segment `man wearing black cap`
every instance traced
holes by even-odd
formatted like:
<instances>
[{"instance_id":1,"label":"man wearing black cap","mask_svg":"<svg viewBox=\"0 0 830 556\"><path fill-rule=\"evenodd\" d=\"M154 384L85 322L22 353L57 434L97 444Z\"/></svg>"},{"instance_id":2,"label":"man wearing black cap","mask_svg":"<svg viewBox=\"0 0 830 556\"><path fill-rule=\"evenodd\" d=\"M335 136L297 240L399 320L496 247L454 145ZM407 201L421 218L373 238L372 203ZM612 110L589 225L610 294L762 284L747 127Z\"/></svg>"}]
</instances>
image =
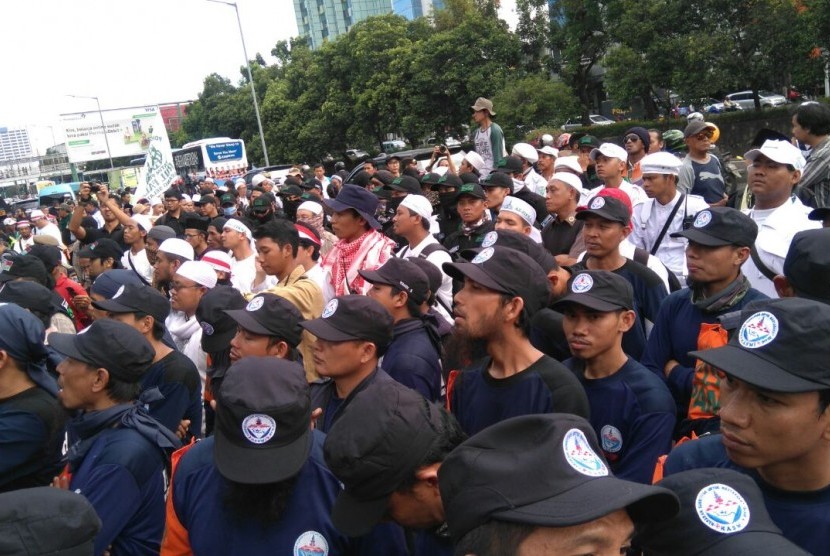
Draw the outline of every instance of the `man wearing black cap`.
<instances>
[{"instance_id":1,"label":"man wearing black cap","mask_svg":"<svg viewBox=\"0 0 830 556\"><path fill-rule=\"evenodd\" d=\"M439 484L450 533L456 546L456 554L540 554L561 555L590 554L608 556L627 553L636 527L673 517L678 511L678 497L666 489L634 483L614 477L600 455L597 440L589 422L574 415L553 414L516 417L492 426L464 442L447 457L439 470Z\"/></svg>"},{"instance_id":2,"label":"man wearing black cap","mask_svg":"<svg viewBox=\"0 0 830 556\"><path fill-rule=\"evenodd\" d=\"M610 196L595 196L590 202L587 208L578 212L576 218L585 221L583 231L586 247L586 255L582 261L571 267L573 274L586 270L605 270L617 273L627 279L634 289L634 309L636 316L635 325L624 335L623 346L624 352L639 362L644 351L646 342L646 320L654 323L662 301L669 294L661 278L646 266L625 257L620 252L620 244L629 236L631 214L629 208L618 198Z\"/></svg>"},{"instance_id":3,"label":"man wearing black cap","mask_svg":"<svg viewBox=\"0 0 830 556\"><path fill-rule=\"evenodd\" d=\"M518 250L497 246L483 248L470 262L444 263L444 271L465 285L455 296L455 331L468 342L480 340L485 342L488 356L461 372L452 371L448 383L447 396L449 407L467 434L473 434L495 423L514 416L535 413L561 412L587 416L589 411L585 392L571 371L532 346L529 340L530 322L535 313L548 304L550 292L546 274L536 261Z\"/></svg>"},{"instance_id":4,"label":"man wearing black cap","mask_svg":"<svg viewBox=\"0 0 830 556\"><path fill-rule=\"evenodd\" d=\"M757 302L741 311L742 323L727 345L714 349L695 352L691 354L725 373L725 380L721 381L720 433L678 446L669 456L663 469L666 476L691 468L730 467L749 474L758 483L773 521L791 541L813 554L824 554L830 544L830 515L826 510L830 502L830 409L830 344L822 340L830 329L830 305L797 297Z\"/></svg>"},{"instance_id":5,"label":"man wearing black cap","mask_svg":"<svg viewBox=\"0 0 830 556\"><path fill-rule=\"evenodd\" d=\"M774 280L777 292L780 297L802 297L830 304L830 281L826 279L830 270L830 230L825 228L816 230L807 230L797 233L793 239L784 262L783 275L776 276Z\"/></svg>"},{"instance_id":6,"label":"man wearing black cap","mask_svg":"<svg viewBox=\"0 0 830 556\"><path fill-rule=\"evenodd\" d=\"M633 292L631 285L622 276L606 271L585 271L575 275L568 284L570 291L553 306L564 314L563 326L573 357L564 362L577 376L585 390L590 404L590 421L601 443L603 454L616 476L645 484L650 484L658 458L670 451L675 419L674 401L663 380L629 357L622 349L622 335L634 325Z\"/></svg>"},{"instance_id":7,"label":"man wearing black cap","mask_svg":"<svg viewBox=\"0 0 830 556\"><path fill-rule=\"evenodd\" d=\"M393 338L381 362L382 367L392 378L422 394L427 400L435 402L442 398L441 363L440 359L441 345L437 332L430 322L425 320L421 308L429 292L428 278L416 265L404 259L392 258L375 271L361 271L361 275L373 285L367 295L381 304L393 318Z\"/></svg>"},{"instance_id":8,"label":"man wearing black cap","mask_svg":"<svg viewBox=\"0 0 830 556\"><path fill-rule=\"evenodd\" d=\"M61 452L67 415L56 398L58 387L47 371L48 352L43 342L44 326L33 314L13 303L4 303L0 308L0 401L0 447L0 493L23 488L48 485L61 467Z\"/></svg>"},{"instance_id":9,"label":"man wearing black cap","mask_svg":"<svg viewBox=\"0 0 830 556\"><path fill-rule=\"evenodd\" d=\"M149 285L128 285L121 287L113 298L93 302L93 306L106 314L112 319L128 325L139 331L154 351L153 362L141 380L141 392L157 387L164 397L147 405L149 414L169 429L175 432L183 420L188 422L190 437L201 437L202 411L202 400L201 383L198 371L194 363L182 353L169 347L163 340L166 331L165 320L170 312L170 303L163 295Z\"/></svg>"},{"instance_id":10,"label":"man wearing black cap","mask_svg":"<svg viewBox=\"0 0 830 556\"><path fill-rule=\"evenodd\" d=\"M699 212L690 228L671 235L687 239L686 257L689 287L672 293L663 303L658 313L641 362L658 376L665 377L677 404L678 417L690 419L682 426L681 436L691 429L699 434L717 427L716 417L719 406L719 372L707 365L698 362L689 353L715 340L725 344L727 333L719 319L723 315L740 310L752 301L766 299L765 295L752 288L741 271L757 233L757 225L748 217L735 209L724 207L715 207Z\"/></svg>"},{"instance_id":11,"label":"man wearing black cap","mask_svg":"<svg viewBox=\"0 0 830 556\"><path fill-rule=\"evenodd\" d=\"M325 554L405 554L402 532L395 525L383 525L362 539L348 538L333 525L330 515L334 499L341 490L341 485L325 465L322 451L324 435L311 429L312 408L309 402L309 388L302 368L296 363L272 357L241 359L230 367L216 396L216 434L178 453L172 475L167 507L168 519L162 554L289 554L321 556Z\"/></svg>"},{"instance_id":12,"label":"man wearing black cap","mask_svg":"<svg viewBox=\"0 0 830 556\"><path fill-rule=\"evenodd\" d=\"M208 235L208 227L211 221L206 217L195 215L189 215L183 219L184 235L184 239L193 247L194 253L194 260L200 260L202 256L208 249L208 245L207 241Z\"/></svg>"},{"instance_id":13,"label":"man wearing black cap","mask_svg":"<svg viewBox=\"0 0 830 556\"><path fill-rule=\"evenodd\" d=\"M506 159L503 159L493 172L480 180L480 184L485 192L487 204L487 208L493 220L496 218L502 203L507 196L512 195L514 186L511 171L503 164Z\"/></svg>"},{"instance_id":14,"label":"man wearing black cap","mask_svg":"<svg viewBox=\"0 0 830 556\"><path fill-rule=\"evenodd\" d=\"M276 218L273 199L269 199L264 193L251 201L249 209L249 215L252 220L256 221L258 225L262 225ZM280 194L281 198L285 199L283 202L284 210L286 218L290 219L289 210L293 210L294 214L296 213L296 208L300 203L299 198L300 192L293 201L288 199L295 196L289 195L291 189L297 186L292 186L289 188L285 188Z\"/></svg>"},{"instance_id":15,"label":"man wearing black cap","mask_svg":"<svg viewBox=\"0 0 830 556\"><path fill-rule=\"evenodd\" d=\"M301 341L303 329L299 326L303 319L299 311L290 301L275 294L263 293L252 298L244 308L225 311L237 324L237 331L230 343L231 348L230 355L231 363L247 357L274 357L293 361L297 360L297 348Z\"/></svg>"},{"instance_id":16,"label":"man wearing black cap","mask_svg":"<svg viewBox=\"0 0 830 556\"><path fill-rule=\"evenodd\" d=\"M143 404L153 400L149 392L137 403L141 380L153 360L153 349L138 331L128 325L108 319L95 321L84 333L76 335L52 333L48 337L49 346L67 358L58 366L59 400L66 409L81 411L68 424L68 466L53 484L83 494L92 504L104 525L95 541L95 554L101 554L107 548L114 553L158 552L164 528L164 472L170 452L181 445L175 435L147 414Z\"/></svg>"},{"instance_id":17,"label":"man wearing black cap","mask_svg":"<svg viewBox=\"0 0 830 556\"><path fill-rule=\"evenodd\" d=\"M211 194L200 196L200 200L193 204L198 208L201 215L212 220L220 215L217 207L218 203L216 197Z\"/></svg>"},{"instance_id":18,"label":"man wearing black cap","mask_svg":"<svg viewBox=\"0 0 830 556\"><path fill-rule=\"evenodd\" d=\"M379 367L379 360L391 342L393 323L392 318L383 306L373 299L360 295L348 295L333 299L326 306L320 318L304 321L300 326L318 338L314 346L314 362L318 373L323 379L312 383L311 396L313 409L322 409L322 414L315 424L317 428L327 433L343 409L353 397L354 393L374 382L394 380Z\"/></svg>"},{"instance_id":19,"label":"man wearing black cap","mask_svg":"<svg viewBox=\"0 0 830 556\"><path fill-rule=\"evenodd\" d=\"M121 262L123 251L119 244L112 240L107 238L102 238L88 244L79 251L78 256L81 261L81 267L85 272L88 278L94 281L97 276L106 271L112 269L122 269Z\"/></svg>"},{"instance_id":20,"label":"man wearing black cap","mask_svg":"<svg viewBox=\"0 0 830 556\"><path fill-rule=\"evenodd\" d=\"M455 419L444 408L426 401L415 392L398 384L388 383L368 385L356 395L327 436L324 446L324 456L329 467L344 486L333 507L332 520L339 530L351 535L363 535L382 520L389 518L405 528L416 531L413 554L417 556L450 556L453 549L445 524L444 511L438 487L438 471L443 461L466 437Z\"/></svg>"},{"instance_id":21,"label":"man wearing black cap","mask_svg":"<svg viewBox=\"0 0 830 556\"><path fill-rule=\"evenodd\" d=\"M494 221L486 216L487 206L486 193L480 184L464 184L457 188L455 199L457 213L460 217L460 227L444 239L442 243L454 257L464 250L479 247L486 234L494 229Z\"/></svg>"}]
</instances>

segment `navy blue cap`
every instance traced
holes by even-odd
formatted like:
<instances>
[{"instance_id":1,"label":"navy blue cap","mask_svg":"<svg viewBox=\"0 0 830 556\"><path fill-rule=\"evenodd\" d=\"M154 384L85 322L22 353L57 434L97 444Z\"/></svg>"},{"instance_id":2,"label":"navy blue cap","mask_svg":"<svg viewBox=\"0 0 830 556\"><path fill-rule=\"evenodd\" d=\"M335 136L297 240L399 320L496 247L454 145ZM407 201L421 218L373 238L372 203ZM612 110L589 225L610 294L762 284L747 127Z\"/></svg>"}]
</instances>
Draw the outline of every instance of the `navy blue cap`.
<instances>
[{"instance_id":1,"label":"navy blue cap","mask_svg":"<svg viewBox=\"0 0 830 556\"><path fill-rule=\"evenodd\" d=\"M199 301L195 316L203 331L201 341L202 349L206 352L217 352L226 349L235 335L238 327L236 321L227 315L227 310L240 309L246 306L246 301L239 291L229 285L219 285L206 292Z\"/></svg>"},{"instance_id":2,"label":"navy blue cap","mask_svg":"<svg viewBox=\"0 0 830 556\"><path fill-rule=\"evenodd\" d=\"M94 293L108 299L112 298L122 286L130 285L143 285L141 278L133 271L129 269L115 269L106 271L98 276L93 283L90 289L90 293Z\"/></svg>"},{"instance_id":3,"label":"navy blue cap","mask_svg":"<svg viewBox=\"0 0 830 556\"><path fill-rule=\"evenodd\" d=\"M358 212L369 224L372 228L377 229L381 227L379 223L374 217L378 204L378 198L370 192L358 186L350 184L344 184L340 191L335 199L324 199L323 202L327 207L336 212L340 212L348 209L352 209Z\"/></svg>"},{"instance_id":4,"label":"navy blue cap","mask_svg":"<svg viewBox=\"0 0 830 556\"><path fill-rule=\"evenodd\" d=\"M16 304L4 303L0 305L0 349L4 349L16 360L26 364L25 370L31 379L54 396L58 392L57 384L46 370L46 362L48 355L44 342L44 325L36 316Z\"/></svg>"},{"instance_id":5,"label":"navy blue cap","mask_svg":"<svg viewBox=\"0 0 830 556\"><path fill-rule=\"evenodd\" d=\"M94 301L92 304L95 308L112 313L144 313L153 317L156 322L164 323L171 310L169 300L153 287L143 284L139 285L131 284L129 285L121 286L111 298L99 301Z\"/></svg>"}]
</instances>

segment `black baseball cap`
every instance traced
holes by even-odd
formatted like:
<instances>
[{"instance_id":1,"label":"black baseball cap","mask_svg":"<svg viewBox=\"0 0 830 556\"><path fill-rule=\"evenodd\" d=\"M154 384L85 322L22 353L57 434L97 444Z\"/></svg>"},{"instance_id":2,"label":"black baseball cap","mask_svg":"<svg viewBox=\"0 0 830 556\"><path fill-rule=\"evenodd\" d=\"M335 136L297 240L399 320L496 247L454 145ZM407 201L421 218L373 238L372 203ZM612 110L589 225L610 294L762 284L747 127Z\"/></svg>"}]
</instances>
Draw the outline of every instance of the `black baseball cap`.
<instances>
[{"instance_id":1,"label":"black baseball cap","mask_svg":"<svg viewBox=\"0 0 830 556\"><path fill-rule=\"evenodd\" d=\"M39 258L43 263L48 272L61 264L61 254L60 250L57 246L34 244L29 250L28 255ZM48 238L52 236L44 236Z\"/></svg>"},{"instance_id":2,"label":"black baseball cap","mask_svg":"<svg viewBox=\"0 0 830 556\"><path fill-rule=\"evenodd\" d=\"M53 301L53 291L38 283L25 280L7 282L0 291L0 302L7 303L13 303L36 314L39 318L48 320L57 310Z\"/></svg>"},{"instance_id":3,"label":"black baseball cap","mask_svg":"<svg viewBox=\"0 0 830 556\"><path fill-rule=\"evenodd\" d=\"M522 160L519 156L511 155L501 159L497 162L493 171L495 173L508 173L506 174L521 173L523 170Z\"/></svg>"},{"instance_id":4,"label":"black baseball cap","mask_svg":"<svg viewBox=\"0 0 830 556\"><path fill-rule=\"evenodd\" d=\"M601 453L594 430L588 421L575 415L554 413L521 416L504 420L483 430L463 443L450 453L439 469L439 486L450 535L456 543L468 532L492 520L540 526L565 527L588 523L621 509L626 509L634 522L638 524L668 519L678 512L678 500L675 494L666 489L619 479L613 476Z\"/></svg>"},{"instance_id":5,"label":"black baseball cap","mask_svg":"<svg viewBox=\"0 0 830 556\"><path fill-rule=\"evenodd\" d=\"M312 445L312 432L310 427L311 409L308 383L302 366L295 362L273 357L246 357L233 364L225 373L221 388L216 394L216 404L214 456L217 467L221 475L231 481L246 484L263 484L281 482L298 474L306 462Z\"/></svg>"},{"instance_id":6,"label":"black baseball cap","mask_svg":"<svg viewBox=\"0 0 830 556\"><path fill-rule=\"evenodd\" d=\"M417 256L415 257L409 257L408 260L419 268L427 276L429 289L433 297L435 296L443 283L443 274L439 267L424 257Z\"/></svg>"},{"instance_id":7,"label":"black baseball cap","mask_svg":"<svg viewBox=\"0 0 830 556\"><path fill-rule=\"evenodd\" d=\"M786 256L783 267L783 275L787 278L799 297L830 303L830 247L830 228L805 230L798 233L794 236Z\"/></svg>"},{"instance_id":8,"label":"black baseball cap","mask_svg":"<svg viewBox=\"0 0 830 556\"><path fill-rule=\"evenodd\" d=\"M418 305L422 304L427 298L429 287L429 280L422 270L407 259L393 257L377 269L372 271L360 269L359 274L368 282L374 284L381 284L393 286L403 291Z\"/></svg>"},{"instance_id":9,"label":"black baseball cap","mask_svg":"<svg viewBox=\"0 0 830 556\"><path fill-rule=\"evenodd\" d=\"M826 364L830 356L830 345L825 341L830 325L830 305L812 300L800 298L783 298L752 303L741 311L741 326L726 345L718 348L689 352L690 356L697 358L751 385L774 392L795 393L817 391L830 388L830 367Z\"/></svg>"},{"instance_id":10,"label":"black baseball cap","mask_svg":"<svg viewBox=\"0 0 830 556\"><path fill-rule=\"evenodd\" d=\"M792 556L809 554L784 537L769 515L762 493L756 482L750 476L732 469L720 468L704 468L686 471L665 477L658 485L675 493L680 499L680 512L668 521L646 524L640 528L635 538L635 544L641 547L648 556L719 556L727 554L737 556L748 556L762 554L773 554L777 556Z\"/></svg>"},{"instance_id":11,"label":"black baseball cap","mask_svg":"<svg viewBox=\"0 0 830 556\"><path fill-rule=\"evenodd\" d=\"M448 172L443 175L438 178L438 179L433 185L431 189L437 190L441 187L453 187L460 188L464 183L460 177L454 174Z\"/></svg>"},{"instance_id":12,"label":"black baseball cap","mask_svg":"<svg viewBox=\"0 0 830 556\"><path fill-rule=\"evenodd\" d=\"M353 294L333 298L325 307L320 318L305 321L299 324L314 335L325 340L334 342L358 340L363 340L375 343L380 348L386 348L391 341L393 323L391 315L380 303L366 296Z\"/></svg>"},{"instance_id":13,"label":"black baseball cap","mask_svg":"<svg viewBox=\"0 0 830 556\"><path fill-rule=\"evenodd\" d=\"M455 199L459 199L461 196L466 195L483 200L487 198L483 189L480 184L474 183L468 183L460 186L457 190L455 195Z\"/></svg>"},{"instance_id":14,"label":"black baseball cap","mask_svg":"<svg viewBox=\"0 0 830 556\"><path fill-rule=\"evenodd\" d=\"M587 207L579 207L575 216L576 219L583 220L589 216L593 215L612 222L617 222L627 227L630 223L631 213L626 205L620 200L610 196L596 196L589 202Z\"/></svg>"},{"instance_id":15,"label":"black baseball cap","mask_svg":"<svg viewBox=\"0 0 830 556\"><path fill-rule=\"evenodd\" d=\"M113 258L116 261L120 261L123 251L119 244L113 240L108 238L101 238L87 245L79 251L78 255L80 258L101 259Z\"/></svg>"},{"instance_id":16,"label":"black baseball cap","mask_svg":"<svg viewBox=\"0 0 830 556\"><path fill-rule=\"evenodd\" d=\"M489 232L484 236L480 248L468 249L463 250L460 254L464 259L471 260L483 249L494 245L511 248L526 254L536 261L546 273L559 268L559 266L552 254L541 245L525 234L511 230L500 229Z\"/></svg>"},{"instance_id":17,"label":"black baseball cap","mask_svg":"<svg viewBox=\"0 0 830 556\"><path fill-rule=\"evenodd\" d=\"M822 221L830 217L830 207L820 207L814 209L809 213L808 218L815 221Z\"/></svg>"},{"instance_id":18,"label":"black baseball cap","mask_svg":"<svg viewBox=\"0 0 830 556\"><path fill-rule=\"evenodd\" d=\"M568 293L554 303L554 308L560 308L565 305L571 303L577 304L599 312L609 312L621 310L634 310L634 296L633 289L629 281L617 274L609 271L595 270L586 270L578 273L568 281Z\"/></svg>"},{"instance_id":19,"label":"black baseball cap","mask_svg":"<svg viewBox=\"0 0 830 556\"><path fill-rule=\"evenodd\" d=\"M304 320L299 310L289 301L283 297L270 293L261 293L252 298L243 309L237 309L225 311L239 326L255 334L276 337L284 340L292 347L297 347L301 340L303 328L299 325Z\"/></svg>"},{"instance_id":20,"label":"black baseball cap","mask_svg":"<svg viewBox=\"0 0 830 556\"><path fill-rule=\"evenodd\" d=\"M376 381L356 393L340 414L328 434L324 446L324 457L329 468L345 488L339 493L332 510L332 519L339 530L350 536L361 536L369 532L374 525L381 521L387 508L389 496L416 471L440 437L441 432L454 417L437 405L430 403L415 391L395 381Z\"/></svg>"},{"instance_id":21,"label":"black baseball cap","mask_svg":"<svg viewBox=\"0 0 830 556\"><path fill-rule=\"evenodd\" d=\"M484 188L500 187L509 189L512 194L514 183L513 185L513 180L508 174L495 171L480 179L479 183Z\"/></svg>"},{"instance_id":22,"label":"black baseball cap","mask_svg":"<svg viewBox=\"0 0 830 556\"><path fill-rule=\"evenodd\" d=\"M458 176L462 183L476 183L479 181L479 177L476 173L470 172L463 172Z\"/></svg>"},{"instance_id":23,"label":"black baseball cap","mask_svg":"<svg viewBox=\"0 0 830 556\"><path fill-rule=\"evenodd\" d=\"M454 279L463 281L466 277L492 290L522 298L530 316L547 305L550 295L550 288L546 273L538 263L526 254L511 248L495 245L483 249L469 262L443 263L442 267L445 273Z\"/></svg>"},{"instance_id":24,"label":"black baseball cap","mask_svg":"<svg viewBox=\"0 0 830 556\"><path fill-rule=\"evenodd\" d=\"M682 237L705 246L716 247L730 245L750 247L754 244L758 231L758 226L752 218L738 210L728 207L710 207L697 213L691 227L681 231L670 234L673 238Z\"/></svg>"},{"instance_id":25,"label":"black baseball cap","mask_svg":"<svg viewBox=\"0 0 830 556\"><path fill-rule=\"evenodd\" d=\"M236 204L236 197L232 194L228 193L221 196L220 201L220 207L232 206Z\"/></svg>"},{"instance_id":26,"label":"black baseball cap","mask_svg":"<svg viewBox=\"0 0 830 556\"><path fill-rule=\"evenodd\" d=\"M442 175L434 172L428 172L421 177L421 184L432 185L437 184Z\"/></svg>"},{"instance_id":27,"label":"black baseball cap","mask_svg":"<svg viewBox=\"0 0 830 556\"><path fill-rule=\"evenodd\" d=\"M169 300L156 289L148 285L130 285L121 285L112 298L91 303L95 308L112 313L145 313L153 317L156 322L164 323L171 309Z\"/></svg>"},{"instance_id":28,"label":"black baseball cap","mask_svg":"<svg viewBox=\"0 0 830 556\"><path fill-rule=\"evenodd\" d=\"M384 185L384 188L399 191L418 194L421 193L421 185L418 180L413 177L407 175L403 175L395 178L389 183Z\"/></svg>"},{"instance_id":29,"label":"black baseball cap","mask_svg":"<svg viewBox=\"0 0 830 556\"><path fill-rule=\"evenodd\" d=\"M129 325L110 319L100 319L94 321L89 327L77 334L53 333L48 335L48 345L59 353L98 368L104 368L114 377L124 382L131 383L138 383L152 363L155 353L151 346L141 333Z\"/></svg>"},{"instance_id":30,"label":"black baseball cap","mask_svg":"<svg viewBox=\"0 0 830 556\"><path fill-rule=\"evenodd\" d=\"M228 285L219 285L207 291L199 301L195 315L202 329L201 346L205 352L218 352L228 347L229 343L236 333L237 329L237 322L227 315L227 310L240 309L246 306L247 302L238 290Z\"/></svg>"},{"instance_id":31,"label":"black baseball cap","mask_svg":"<svg viewBox=\"0 0 830 556\"><path fill-rule=\"evenodd\" d=\"M44 264L37 256L28 255L16 255L4 257L0 261L0 283L13 281L22 278L31 278L42 284L48 283L49 274Z\"/></svg>"},{"instance_id":32,"label":"black baseball cap","mask_svg":"<svg viewBox=\"0 0 830 556\"><path fill-rule=\"evenodd\" d=\"M290 185L285 186L280 189L279 196L301 196L303 193L302 189L298 186L293 184L288 184Z\"/></svg>"}]
</instances>

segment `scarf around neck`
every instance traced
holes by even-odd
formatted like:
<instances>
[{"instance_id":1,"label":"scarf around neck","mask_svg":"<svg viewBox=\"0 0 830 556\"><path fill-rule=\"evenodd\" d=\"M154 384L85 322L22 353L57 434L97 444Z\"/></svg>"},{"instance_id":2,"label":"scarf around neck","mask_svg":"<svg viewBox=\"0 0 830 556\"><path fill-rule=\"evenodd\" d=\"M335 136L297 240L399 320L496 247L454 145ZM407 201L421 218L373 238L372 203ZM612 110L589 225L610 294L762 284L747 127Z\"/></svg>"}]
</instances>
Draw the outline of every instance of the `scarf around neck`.
<instances>
[{"instance_id":1,"label":"scarf around neck","mask_svg":"<svg viewBox=\"0 0 830 556\"><path fill-rule=\"evenodd\" d=\"M334 283L337 295L342 295L345 293L354 293L352 292L340 292L342 285L346 279L346 275L349 269L354 263L363 245L374 231L370 229L353 241L347 243L342 241L337 244L338 250L337 257L334 263Z\"/></svg>"},{"instance_id":2,"label":"scarf around neck","mask_svg":"<svg viewBox=\"0 0 830 556\"><path fill-rule=\"evenodd\" d=\"M708 298L704 297L702 286L691 284L691 300L693 305L705 313L718 313L733 307L743 299L751 286L750 282L743 274L739 274L737 278L724 289L713 296Z\"/></svg>"}]
</instances>

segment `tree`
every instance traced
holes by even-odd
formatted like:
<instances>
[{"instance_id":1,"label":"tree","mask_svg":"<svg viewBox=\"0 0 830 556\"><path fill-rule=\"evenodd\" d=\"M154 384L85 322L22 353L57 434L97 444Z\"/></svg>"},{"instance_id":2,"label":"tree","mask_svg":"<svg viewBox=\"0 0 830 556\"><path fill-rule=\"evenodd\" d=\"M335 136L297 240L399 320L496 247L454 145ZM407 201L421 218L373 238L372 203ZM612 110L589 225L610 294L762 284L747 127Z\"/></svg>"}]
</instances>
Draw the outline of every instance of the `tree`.
<instances>
[{"instance_id":1,"label":"tree","mask_svg":"<svg viewBox=\"0 0 830 556\"><path fill-rule=\"evenodd\" d=\"M524 134L520 128L527 127L536 128L561 124L574 114L580 108L572 92L564 83L552 81L548 78L537 74L528 76L508 83L493 99L494 105L498 107L498 118L508 144L521 140Z\"/></svg>"}]
</instances>

